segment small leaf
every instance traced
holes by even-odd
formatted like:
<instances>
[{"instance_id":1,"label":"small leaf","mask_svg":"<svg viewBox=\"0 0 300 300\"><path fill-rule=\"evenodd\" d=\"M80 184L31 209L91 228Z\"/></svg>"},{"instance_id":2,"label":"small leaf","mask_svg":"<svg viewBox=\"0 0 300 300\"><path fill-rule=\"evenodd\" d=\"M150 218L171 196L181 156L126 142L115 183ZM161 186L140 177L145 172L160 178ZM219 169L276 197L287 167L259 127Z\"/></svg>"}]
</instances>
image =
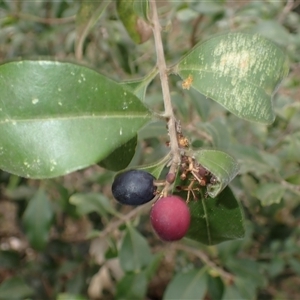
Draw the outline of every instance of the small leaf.
<instances>
[{"instance_id":1,"label":"small leaf","mask_svg":"<svg viewBox=\"0 0 300 300\"><path fill-rule=\"evenodd\" d=\"M191 222L189 230L186 237L207 245L214 245L225 241L239 239L243 238L245 233L243 221L244 221L242 209L235 197L230 188L227 187L215 198L206 197L208 198L201 197L201 199L192 200L188 203L191 213ZM186 193L181 192L182 193L177 193L186 200Z\"/></svg>"},{"instance_id":2,"label":"small leaf","mask_svg":"<svg viewBox=\"0 0 300 300\"><path fill-rule=\"evenodd\" d=\"M73 64L50 61L22 61L4 64L0 66L0 166L3 170L22 176L34 178L48 178L63 175L98 162L106 158L113 151L134 137L139 129L145 125L151 118L151 114L138 98L119 84L88 68Z\"/></svg>"},{"instance_id":3,"label":"small leaf","mask_svg":"<svg viewBox=\"0 0 300 300\"><path fill-rule=\"evenodd\" d=\"M103 13L108 5L112 1L108 0L104 1L102 0L94 1L86 0L82 0L79 10L76 15L76 57L80 59L82 58L82 54L83 46L85 40L89 32L96 23Z\"/></svg>"},{"instance_id":4,"label":"small leaf","mask_svg":"<svg viewBox=\"0 0 300 300\"><path fill-rule=\"evenodd\" d=\"M210 39L192 49L178 64L174 70L177 73L184 79L183 84L183 88L194 88L206 96L214 100L239 117L249 121L253 121L265 124L269 124L273 122L275 117L273 112L271 99L274 92L282 80L288 73L288 63L287 56L283 53L281 49L268 40L258 35L254 35L242 33L229 33L229 34L218 36Z\"/></svg>"},{"instance_id":5,"label":"small leaf","mask_svg":"<svg viewBox=\"0 0 300 300\"><path fill-rule=\"evenodd\" d=\"M148 13L148 0L139 1L141 0L117 0L117 9L119 16L127 31L130 36L135 43L139 44L143 43L149 39L152 33L151 26L146 21Z\"/></svg>"},{"instance_id":6,"label":"small leaf","mask_svg":"<svg viewBox=\"0 0 300 300\"><path fill-rule=\"evenodd\" d=\"M32 247L38 250L43 250L46 245L48 240L49 232L54 214L52 206L46 194L43 190L39 190L35 195L29 202L25 211L22 218L24 224L26 235Z\"/></svg>"},{"instance_id":7,"label":"small leaf","mask_svg":"<svg viewBox=\"0 0 300 300\"><path fill-rule=\"evenodd\" d=\"M199 299L204 299L207 287L206 273L204 269L195 269L184 273L180 273L175 276L167 287L166 291L163 297L163 300L172 300L176 299L176 300Z\"/></svg>"},{"instance_id":8,"label":"small leaf","mask_svg":"<svg viewBox=\"0 0 300 300\"><path fill-rule=\"evenodd\" d=\"M137 273L128 273L118 282L117 287L116 296L115 300L127 300L131 299L138 300L144 300L145 298L146 293L147 289L147 280L146 276L144 272L141 272Z\"/></svg>"},{"instance_id":9,"label":"small leaf","mask_svg":"<svg viewBox=\"0 0 300 300\"><path fill-rule=\"evenodd\" d=\"M142 101L144 101L147 88L150 83L158 73L157 67L144 77L139 79L127 81L124 81L119 84L121 84L128 88L128 89Z\"/></svg>"},{"instance_id":10,"label":"small leaf","mask_svg":"<svg viewBox=\"0 0 300 300\"><path fill-rule=\"evenodd\" d=\"M85 215L91 212L96 212L100 214L100 215L107 216L108 213L114 215L118 214L112 206L109 200L103 195L99 193L89 193L85 194L81 193L77 193L77 194L72 195L69 200L70 203L76 206L77 212L77 213L81 215Z\"/></svg>"},{"instance_id":11,"label":"small leaf","mask_svg":"<svg viewBox=\"0 0 300 300\"><path fill-rule=\"evenodd\" d=\"M228 128L228 126L222 121L218 119L216 119L208 123L200 123L199 126L202 130L206 131L212 138L213 145L215 148L222 149L226 149L230 143L230 134Z\"/></svg>"},{"instance_id":12,"label":"small leaf","mask_svg":"<svg viewBox=\"0 0 300 300\"><path fill-rule=\"evenodd\" d=\"M197 162L198 162L209 171L217 178L217 184L208 184L207 192L210 197L216 197L230 182L237 174L239 170L239 166L237 162L233 157L226 153L221 151L215 150L207 150L204 149L197 151L194 155Z\"/></svg>"},{"instance_id":13,"label":"small leaf","mask_svg":"<svg viewBox=\"0 0 300 300\"><path fill-rule=\"evenodd\" d=\"M124 271L130 271L137 272L141 270L148 265L152 261L153 257L146 239L141 235L130 225L128 225L126 233L123 240L119 254L120 262L122 267Z\"/></svg>"},{"instance_id":14,"label":"small leaf","mask_svg":"<svg viewBox=\"0 0 300 300\"><path fill-rule=\"evenodd\" d=\"M136 136L130 140L116 149L107 157L99 163L99 167L100 166L108 170L115 171L119 171L126 168L128 166L134 155L137 144L137 136Z\"/></svg>"},{"instance_id":15,"label":"small leaf","mask_svg":"<svg viewBox=\"0 0 300 300\"><path fill-rule=\"evenodd\" d=\"M263 183L258 186L255 192L255 196L260 200L262 205L265 206L270 205L276 203L280 203L285 191L285 189L282 185L274 183Z\"/></svg>"},{"instance_id":16,"label":"small leaf","mask_svg":"<svg viewBox=\"0 0 300 300\"><path fill-rule=\"evenodd\" d=\"M159 178L163 170L167 164L170 160L170 153L167 154L167 155L160 160L151 164L143 165L142 166L138 166L137 169L145 171L151 174L157 179Z\"/></svg>"},{"instance_id":17,"label":"small leaf","mask_svg":"<svg viewBox=\"0 0 300 300\"><path fill-rule=\"evenodd\" d=\"M34 290L25 283L23 279L17 277L13 277L3 281L0 285L0 299L14 300L25 299L30 296L34 295Z\"/></svg>"}]
</instances>

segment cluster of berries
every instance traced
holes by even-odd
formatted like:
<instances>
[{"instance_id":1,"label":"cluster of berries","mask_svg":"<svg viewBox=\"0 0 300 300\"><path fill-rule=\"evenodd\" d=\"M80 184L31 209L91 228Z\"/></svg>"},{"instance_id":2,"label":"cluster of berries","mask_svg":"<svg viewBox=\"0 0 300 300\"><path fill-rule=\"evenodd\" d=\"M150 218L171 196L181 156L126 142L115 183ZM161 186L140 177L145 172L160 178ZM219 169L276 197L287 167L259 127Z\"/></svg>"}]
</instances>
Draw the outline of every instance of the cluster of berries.
<instances>
[{"instance_id":1,"label":"cluster of berries","mask_svg":"<svg viewBox=\"0 0 300 300\"><path fill-rule=\"evenodd\" d=\"M154 203L151 210L150 216L152 227L160 238L165 241L175 241L184 237L189 228L191 218L189 208L186 203L180 196L170 195L165 197L159 197ZM144 204L154 199L157 194L157 188L155 184L155 178L147 172L140 170L128 170L116 176L112 186L112 191L113 195L117 201L123 204L136 206Z\"/></svg>"}]
</instances>

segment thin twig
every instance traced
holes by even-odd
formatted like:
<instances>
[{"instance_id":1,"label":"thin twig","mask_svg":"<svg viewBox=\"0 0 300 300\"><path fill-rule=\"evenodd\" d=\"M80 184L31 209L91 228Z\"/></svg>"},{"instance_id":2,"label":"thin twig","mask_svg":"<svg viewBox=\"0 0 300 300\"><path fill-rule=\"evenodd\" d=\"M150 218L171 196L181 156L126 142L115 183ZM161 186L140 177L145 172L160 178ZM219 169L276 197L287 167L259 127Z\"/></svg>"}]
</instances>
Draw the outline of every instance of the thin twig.
<instances>
[{"instance_id":1,"label":"thin twig","mask_svg":"<svg viewBox=\"0 0 300 300\"><path fill-rule=\"evenodd\" d=\"M170 140L170 145L172 158L172 162L169 171L171 173L176 174L180 161L180 152L177 139L176 120L173 110L170 93L168 81L168 76L164 53L163 45L161 35L161 29L155 0L150 0L151 7L151 11L152 15L151 18L155 44L157 59L157 64L159 71L162 90L165 111L164 116L168 122L168 128ZM168 182L164 191L168 192L169 186Z\"/></svg>"},{"instance_id":2,"label":"thin twig","mask_svg":"<svg viewBox=\"0 0 300 300\"><path fill-rule=\"evenodd\" d=\"M192 254L199 258L205 265L216 271L228 285L233 283L235 278L234 275L226 271L220 267L214 262L209 258L209 256L200 250L180 243L175 243L171 246L175 248L175 249L184 251Z\"/></svg>"},{"instance_id":3,"label":"thin twig","mask_svg":"<svg viewBox=\"0 0 300 300\"><path fill-rule=\"evenodd\" d=\"M152 202L145 205L139 206L131 211L125 215L118 214L119 219L109 224L99 235L100 238L103 238L110 234L120 226L131 220L133 218L140 214L144 211L149 210L152 204Z\"/></svg>"}]
</instances>

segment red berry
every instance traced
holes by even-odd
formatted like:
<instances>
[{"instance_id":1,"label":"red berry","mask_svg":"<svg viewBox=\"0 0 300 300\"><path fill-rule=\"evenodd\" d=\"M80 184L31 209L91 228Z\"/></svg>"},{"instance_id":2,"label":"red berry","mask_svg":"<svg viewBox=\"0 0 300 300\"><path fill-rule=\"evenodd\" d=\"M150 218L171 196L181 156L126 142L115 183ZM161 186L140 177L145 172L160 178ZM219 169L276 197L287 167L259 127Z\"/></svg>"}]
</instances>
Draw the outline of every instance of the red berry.
<instances>
[{"instance_id":1,"label":"red berry","mask_svg":"<svg viewBox=\"0 0 300 300\"><path fill-rule=\"evenodd\" d=\"M157 234L162 240L169 241L174 241L179 240L184 237L189 228L190 222L190 212L188 207L184 200L180 197L171 195L160 199L153 205L150 215L151 222L154 229Z\"/></svg>"}]
</instances>

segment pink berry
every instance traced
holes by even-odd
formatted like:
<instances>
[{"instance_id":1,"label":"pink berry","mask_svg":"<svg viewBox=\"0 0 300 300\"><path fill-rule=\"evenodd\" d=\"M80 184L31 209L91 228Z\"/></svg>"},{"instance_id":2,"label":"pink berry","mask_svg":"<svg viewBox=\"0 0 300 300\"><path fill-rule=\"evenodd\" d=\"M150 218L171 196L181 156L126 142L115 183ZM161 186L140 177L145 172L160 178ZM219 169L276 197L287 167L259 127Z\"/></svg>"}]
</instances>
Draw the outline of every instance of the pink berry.
<instances>
[{"instance_id":1,"label":"pink berry","mask_svg":"<svg viewBox=\"0 0 300 300\"><path fill-rule=\"evenodd\" d=\"M150 215L151 222L154 229L157 234L162 240L167 241L174 241L179 240L184 237L187 232L189 228L190 222L190 212L188 207L184 200L180 197L171 195L160 199L153 205Z\"/></svg>"}]
</instances>

